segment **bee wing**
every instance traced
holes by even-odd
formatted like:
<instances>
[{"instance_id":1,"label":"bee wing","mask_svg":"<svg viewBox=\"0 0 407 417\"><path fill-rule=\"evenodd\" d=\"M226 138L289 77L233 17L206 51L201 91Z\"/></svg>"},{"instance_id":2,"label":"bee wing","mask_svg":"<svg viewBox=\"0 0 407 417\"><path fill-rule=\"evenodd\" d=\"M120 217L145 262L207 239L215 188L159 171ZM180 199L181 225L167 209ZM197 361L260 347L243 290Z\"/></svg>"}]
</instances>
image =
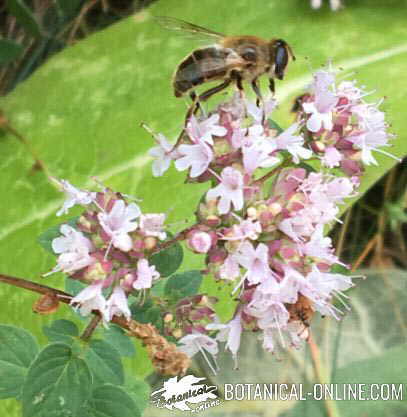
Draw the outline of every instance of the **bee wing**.
<instances>
[{"instance_id":1,"label":"bee wing","mask_svg":"<svg viewBox=\"0 0 407 417\"><path fill-rule=\"evenodd\" d=\"M209 79L221 78L227 74L230 71L234 69L241 69L246 63L236 52L228 48L219 48L215 46L218 50L218 57L213 55L200 59L200 70L206 79L211 80ZM196 70L196 65L195 62L178 69L177 75L177 79L182 80L189 80Z\"/></svg>"},{"instance_id":2,"label":"bee wing","mask_svg":"<svg viewBox=\"0 0 407 417\"><path fill-rule=\"evenodd\" d=\"M220 41L225 35L202 27L176 18L165 16L155 16L154 18L161 26L165 28L176 32L190 38L202 41L207 41L212 43Z\"/></svg>"}]
</instances>

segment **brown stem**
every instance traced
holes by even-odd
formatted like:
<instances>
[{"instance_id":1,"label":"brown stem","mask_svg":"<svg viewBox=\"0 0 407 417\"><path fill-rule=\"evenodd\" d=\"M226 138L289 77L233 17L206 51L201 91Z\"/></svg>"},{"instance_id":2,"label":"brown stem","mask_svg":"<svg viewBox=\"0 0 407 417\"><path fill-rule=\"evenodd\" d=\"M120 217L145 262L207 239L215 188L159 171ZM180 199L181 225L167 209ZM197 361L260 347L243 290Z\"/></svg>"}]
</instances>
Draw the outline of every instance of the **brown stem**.
<instances>
[{"instance_id":1,"label":"brown stem","mask_svg":"<svg viewBox=\"0 0 407 417\"><path fill-rule=\"evenodd\" d=\"M290 163L290 161L288 160L284 160L280 165L269 172L262 177L254 181L253 185L257 186L261 186L264 182L276 174L280 172L283 168L287 167Z\"/></svg>"},{"instance_id":2,"label":"brown stem","mask_svg":"<svg viewBox=\"0 0 407 417\"><path fill-rule=\"evenodd\" d=\"M100 315L95 315L91 320L87 327L86 327L84 331L80 337L80 339L85 340L83 341L88 341L91 337L93 333L96 329L102 318Z\"/></svg>"},{"instance_id":3,"label":"brown stem","mask_svg":"<svg viewBox=\"0 0 407 417\"><path fill-rule=\"evenodd\" d=\"M175 243L186 239L187 234L197 226L197 224L193 224L193 225L188 227L180 232L173 238L158 245L152 252L152 254L154 254L159 252L169 247Z\"/></svg>"},{"instance_id":4,"label":"brown stem","mask_svg":"<svg viewBox=\"0 0 407 417\"><path fill-rule=\"evenodd\" d=\"M149 323L145 324L119 316L113 316L111 322L119 326L128 331L128 335L136 337L142 341L146 347L149 356L154 366L158 372L168 375L176 375L185 374L190 364L190 360L186 354L178 350L176 345L168 341L160 335L156 327ZM69 305L73 297L69 294L53 288L27 280L0 274L0 281L12 285L42 294L53 294L60 301ZM89 340L90 337L102 318L99 311L93 309L92 314L95 315L81 336L81 340Z\"/></svg>"}]
</instances>

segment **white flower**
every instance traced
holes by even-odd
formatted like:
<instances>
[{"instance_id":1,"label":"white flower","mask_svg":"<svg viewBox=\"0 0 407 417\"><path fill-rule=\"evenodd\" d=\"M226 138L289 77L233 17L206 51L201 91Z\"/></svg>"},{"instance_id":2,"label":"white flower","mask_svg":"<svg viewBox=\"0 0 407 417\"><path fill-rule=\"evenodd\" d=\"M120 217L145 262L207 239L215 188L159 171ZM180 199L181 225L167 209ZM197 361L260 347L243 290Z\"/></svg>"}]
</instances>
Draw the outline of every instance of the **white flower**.
<instances>
[{"instance_id":1,"label":"white flower","mask_svg":"<svg viewBox=\"0 0 407 417\"><path fill-rule=\"evenodd\" d=\"M63 224L60 228L61 235L63 235L52 240L52 248L55 253L59 255L57 262L57 266L51 271L43 276L60 271L64 272L69 274L84 268L94 263L95 259L88 254L94 249L92 242L81 233L67 224Z\"/></svg>"},{"instance_id":2,"label":"white flower","mask_svg":"<svg viewBox=\"0 0 407 417\"><path fill-rule=\"evenodd\" d=\"M75 187L66 180L60 180L53 178L51 178L59 187L66 195L66 199L62 207L56 214L58 216L68 213L68 210L77 204L82 205L87 205L91 203L95 200L96 196L96 192L90 192L86 190L81 190Z\"/></svg>"},{"instance_id":3,"label":"white flower","mask_svg":"<svg viewBox=\"0 0 407 417\"><path fill-rule=\"evenodd\" d=\"M52 247L53 251L57 254L68 252L73 252L78 251L80 252L85 251L89 252L93 249L93 245L91 241L83 235L83 234L67 224L63 224L60 228L60 232L63 236L58 237L52 240Z\"/></svg>"},{"instance_id":4,"label":"white flower","mask_svg":"<svg viewBox=\"0 0 407 417\"><path fill-rule=\"evenodd\" d=\"M240 276L240 272L239 263L234 255L228 255L223 264L220 268L219 272L219 276L223 279L228 280L233 280Z\"/></svg>"},{"instance_id":5,"label":"white flower","mask_svg":"<svg viewBox=\"0 0 407 417\"><path fill-rule=\"evenodd\" d=\"M218 209L220 214L227 214L231 209L231 204L237 211L242 209L244 201L243 196L243 188L244 186L242 174L237 170L231 167L225 167L221 174L221 181L219 185L207 192L207 200L213 200L220 196L220 200L218 204Z\"/></svg>"},{"instance_id":6,"label":"white flower","mask_svg":"<svg viewBox=\"0 0 407 417\"><path fill-rule=\"evenodd\" d=\"M292 155L294 163L298 164L300 161L300 159L309 159L312 155L312 151L303 147L304 143L304 138L299 135L294 135L294 132L296 132L299 126L299 123L295 123L292 125L278 136L276 137L276 141L277 149L286 150Z\"/></svg>"},{"instance_id":7,"label":"white flower","mask_svg":"<svg viewBox=\"0 0 407 417\"><path fill-rule=\"evenodd\" d=\"M200 142L193 145L181 144L178 149L180 156L175 162L176 169L180 171L191 168L190 173L190 177L195 178L202 174L208 169L209 165L212 161L214 156L210 146L203 142Z\"/></svg>"},{"instance_id":8,"label":"white flower","mask_svg":"<svg viewBox=\"0 0 407 417\"><path fill-rule=\"evenodd\" d=\"M162 213L154 214L156 213L150 213L148 214L141 214L140 219L140 228L145 235L148 236L158 237L160 240L164 240L166 237L166 233L163 231L164 223L166 215Z\"/></svg>"},{"instance_id":9,"label":"white flower","mask_svg":"<svg viewBox=\"0 0 407 417\"><path fill-rule=\"evenodd\" d=\"M319 94L315 96L315 102L304 102L303 105L304 112L312 115L307 121L306 125L309 131L314 132L318 132L322 128L327 130L331 130L333 126L332 117L332 111L339 99L331 92L327 90L328 91L319 92Z\"/></svg>"},{"instance_id":10,"label":"white flower","mask_svg":"<svg viewBox=\"0 0 407 417\"><path fill-rule=\"evenodd\" d=\"M128 233L135 230L137 227L137 223L133 221L141 214L139 207L134 203L132 203L127 206L123 200L116 200L110 212L108 213L99 213L98 216L99 221L103 229L112 240L111 241L114 247L126 252L132 248L132 241Z\"/></svg>"},{"instance_id":11,"label":"white flower","mask_svg":"<svg viewBox=\"0 0 407 417\"><path fill-rule=\"evenodd\" d=\"M215 339L221 342L226 342L225 348L229 350L232 354L236 361L237 354L240 344L242 331L243 329L241 321L241 312L238 312L233 319L225 324L217 323L212 323L207 325L206 328L208 330L220 330Z\"/></svg>"},{"instance_id":12,"label":"white flower","mask_svg":"<svg viewBox=\"0 0 407 417\"><path fill-rule=\"evenodd\" d=\"M248 114L252 117L254 124L262 124L264 119L268 117L272 112L276 108L277 102L274 98L269 98L271 99L265 100L264 105L258 106L250 100L245 100L246 109Z\"/></svg>"},{"instance_id":13,"label":"white flower","mask_svg":"<svg viewBox=\"0 0 407 417\"><path fill-rule=\"evenodd\" d=\"M328 236L324 237L323 230L323 226L320 224L316 226L314 233L311 236L310 240L306 243L302 245L300 243L299 248L300 252L305 255L310 257L322 259L326 261L330 264L338 263L343 264L339 262L338 257L334 255L334 250L332 247L332 241Z\"/></svg>"},{"instance_id":14,"label":"white flower","mask_svg":"<svg viewBox=\"0 0 407 417\"><path fill-rule=\"evenodd\" d=\"M178 350L182 352L191 357L203 349L215 357L218 353L218 346L217 341L210 337L204 334L200 333L192 333L194 334L189 334L181 338L178 342L179 343Z\"/></svg>"},{"instance_id":15,"label":"white flower","mask_svg":"<svg viewBox=\"0 0 407 417\"><path fill-rule=\"evenodd\" d=\"M191 116L186 127L186 131L191 140L195 143L207 143L213 146L213 136L222 137L226 135L227 131L225 127L218 125L220 117L219 114L213 114L207 119L202 121L198 121L194 115Z\"/></svg>"},{"instance_id":16,"label":"white flower","mask_svg":"<svg viewBox=\"0 0 407 417\"><path fill-rule=\"evenodd\" d=\"M275 143L268 140L260 136L260 137L245 142L242 148L244 169L248 174L252 174L257 167L267 168L272 166L280 162L280 159L270 155L277 149Z\"/></svg>"},{"instance_id":17,"label":"white flower","mask_svg":"<svg viewBox=\"0 0 407 417\"><path fill-rule=\"evenodd\" d=\"M167 140L164 135L159 133L155 136L158 143L158 146L151 148L148 153L156 160L153 163L152 168L153 176L158 177L163 175L167 171L170 166L171 161L175 156L175 152L173 152L173 147Z\"/></svg>"},{"instance_id":18,"label":"white flower","mask_svg":"<svg viewBox=\"0 0 407 417\"><path fill-rule=\"evenodd\" d=\"M130 308L129 310L127 299L125 292L122 287L116 286L114 289L112 294L108 300L106 306L106 314L109 322L115 314L116 315L120 316L123 315L128 321L131 316Z\"/></svg>"},{"instance_id":19,"label":"white flower","mask_svg":"<svg viewBox=\"0 0 407 417\"><path fill-rule=\"evenodd\" d=\"M90 314L94 310L98 310L102 315L105 321L109 321L106 309L106 301L102 293L102 282L90 285L84 289L71 300L70 304L76 306L74 305L79 305L79 311L81 315L86 316Z\"/></svg>"},{"instance_id":20,"label":"white flower","mask_svg":"<svg viewBox=\"0 0 407 417\"><path fill-rule=\"evenodd\" d=\"M160 274L156 270L154 265L150 266L146 259L140 259L137 264L137 279L133 283L133 289L139 290L151 288L153 281L159 278Z\"/></svg>"},{"instance_id":21,"label":"white flower","mask_svg":"<svg viewBox=\"0 0 407 417\"><path fill-rule=\"evenodd\" d=\"M268 248L265 244L261 243L257 245L256 250L251 243L245 241L240 246L235 255L236 259L242 267L246 268L247 271L244 278L248 280L250 284L256 284L272 277L272 272L269 266Z\"/></svg>"},{"instance_id":22,"label":"white flower","mask_svg":"<svg viewBox=\"0 0 407 417\"><path fill-rule=\"evenodd\" d=\"M383 130L368 130L358 135L352 136L348 136L346 139L354 144L356 148L361 149L362 153L361 158L364 164L369 165L378 165L378 164L371 151L376 151L384 154L395 159L400 161L399 159L392 155L378 148L384 146L390 146L388 143L388 134Z\"/></svg>"}]
</instances>

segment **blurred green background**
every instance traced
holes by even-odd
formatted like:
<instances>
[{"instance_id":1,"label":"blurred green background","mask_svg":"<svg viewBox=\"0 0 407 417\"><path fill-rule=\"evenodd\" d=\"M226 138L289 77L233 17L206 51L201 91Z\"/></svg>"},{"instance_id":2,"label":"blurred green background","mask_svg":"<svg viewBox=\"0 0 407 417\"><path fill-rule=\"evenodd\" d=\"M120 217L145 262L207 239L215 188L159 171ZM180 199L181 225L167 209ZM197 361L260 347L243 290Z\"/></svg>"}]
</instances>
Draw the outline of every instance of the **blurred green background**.
<instances>
[{"instance_id":1,"label":"blurred green background","mask_svg":"<svg viewBox=\"0 0 407 417\"><path fill-rule=\"evenodd\" d=\"M37 237L45 229L60 222L54 215L63 200L34 163L33 154L41 160L47 172L81 187L93 187L90 176L96 176L108 186L143 199L141 205L144 211L167 211L175 232L191 216L206 185L183 186L184 174L172 170L163 178L151 179L151 161L146 152L154 143L140 125L142 121L174 139L183 123L187 100L173 98L170 80L176 66L197 44L167 32L152 21L151 15L175 16L226 34L254 34L265 38L282 37L293 46L298 61L290 64L285 80L276 84L280 107L274 118L283 126L288 126L293 117L289 110L293 101L310 80L312 71L331 59L335 67L341 68L341 77L357 78L372 94L370 100L386 97L383 105L393 132L398 136L389 152L405 157L407 146L406 90L407 80L407 0L348 0L341 11L332 12L327 3L319 10L312 10L307 0L192 0L124 1L35 0L25 2L14 0L0 5L0 92L0 108L12 127L24 136L25 144L12 135L6 124L0 134L1 166L0 273L26 278L60 288L64 288L63 275L40 276L53 267L55 260L37 245ZM363 188L366 193L343 218L344 224L333 229L332 235L344 259L358 265L369 278L351 292L352 312L339 324L331 320L316 320L313 330L321 352L321 365L334 382L407 382L406 341L406 275L407 171L405 161L395 167L392 159L378 155L380 166L369 168ZM244 339L239 371L232 371L231 359L221 354L222 371L215 382L313 382L315 375L308 348L275 356L265 354L253 336ZM69 308L63 308L51 318L33 315L30 308L37 296L22 290L0 285L0 322L21 326L34 333L42 344L47 343L41 328L56 318L69 318L84 326ZM324 403L229 402L205 414L212 416L275 416L280 415L311 416L328 415ZM406 403L377 402L337 404L339 416L407 416ZM152 371L142 349L138 345L135 359L126 359L125 366L144 378ZM10 417L20 416L19 404L14 400L1 400L0 410ZM183 268L199 267L201 258L189 256ZM232 308L225 297L220 312L226 318ZM205 281L203 290L218 293L216 286ZM168 415L150 407L145 416Z\"/></svg>"}]
</instances>

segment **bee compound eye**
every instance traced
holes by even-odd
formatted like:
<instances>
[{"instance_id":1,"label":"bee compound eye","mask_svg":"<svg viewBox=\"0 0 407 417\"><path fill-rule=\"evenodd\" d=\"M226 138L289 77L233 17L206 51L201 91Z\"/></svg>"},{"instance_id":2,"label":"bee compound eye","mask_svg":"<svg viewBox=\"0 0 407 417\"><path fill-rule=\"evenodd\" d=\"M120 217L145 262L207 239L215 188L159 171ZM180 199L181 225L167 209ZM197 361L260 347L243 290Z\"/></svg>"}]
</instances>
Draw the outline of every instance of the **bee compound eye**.
<instances>
[{"instance_id":1,"label":"bee compound eye","mask_svg":"<svg viewBox=\"0 0 407 417\"><path fill-rule=\"evenodd\" d=\"M284 44L283 46L282 44L277 46L276 50L275 61L275 72L278 79L283 79L284 75L284 71L287 65L288 61L288 54L287 49Z\"/></svg>"}]
</instances>

